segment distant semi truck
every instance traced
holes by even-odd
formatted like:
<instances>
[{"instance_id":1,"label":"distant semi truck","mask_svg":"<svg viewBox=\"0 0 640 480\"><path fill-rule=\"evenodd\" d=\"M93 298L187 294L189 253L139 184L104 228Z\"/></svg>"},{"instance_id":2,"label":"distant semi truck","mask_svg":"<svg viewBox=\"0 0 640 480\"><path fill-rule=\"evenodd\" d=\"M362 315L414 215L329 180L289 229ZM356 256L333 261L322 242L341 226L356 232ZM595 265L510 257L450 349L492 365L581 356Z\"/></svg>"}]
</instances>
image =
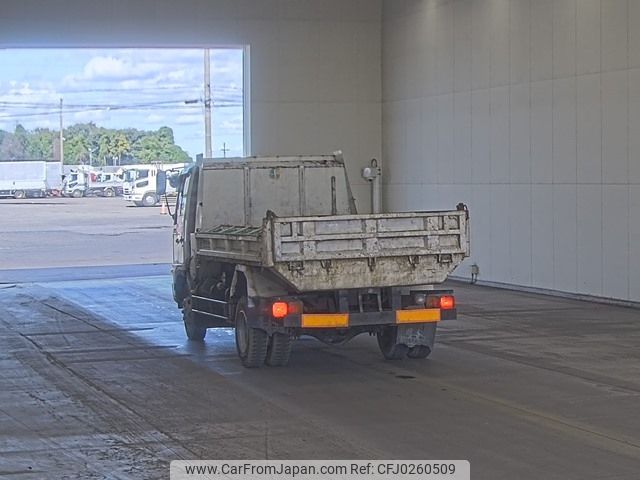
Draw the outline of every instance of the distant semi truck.
<instances>
[{"instance_id":1,"label":"distant semi truck","mask_svg":"<svg viewBox=\"0 0 640 480\"><path fill-rule=\"evenodd\" d=\"M47 184L47 166L48 162L42 161L7 161L5 162L0 162L0 197L12 197L17 199L45 197L48 189Z\"/></svg>"}]
</instances>

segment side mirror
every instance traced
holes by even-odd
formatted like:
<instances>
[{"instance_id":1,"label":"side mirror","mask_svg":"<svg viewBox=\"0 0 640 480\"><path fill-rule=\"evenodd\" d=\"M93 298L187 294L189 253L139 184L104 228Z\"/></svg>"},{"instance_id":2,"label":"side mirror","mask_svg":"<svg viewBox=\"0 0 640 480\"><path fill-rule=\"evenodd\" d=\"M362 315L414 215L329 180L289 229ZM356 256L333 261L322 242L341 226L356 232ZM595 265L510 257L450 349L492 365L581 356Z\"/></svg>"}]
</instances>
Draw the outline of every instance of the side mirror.
<instances>
[{"instance_id":1,"label":"side mirror","mask_svg":"<svg viewBox=\"0 0 640 480\"><path fill-rule=\"evenodd\" d=\"M156 177L156 195L159 197L166 194L167 175L166 172L162 171L163 170L158 170Z\"/></svg>"},{"instance_id":2,"label":"side mirror","mask_svg":"<svg viewBox=\"0 0 640 480\"><path fill-rule=\"evenodd\" d=\"M169 184L172 188L177 189L179 188L181 182L180 175L179 173L172 173L174 174L170 174L167 176Z\"/></svg>"}]
</instances>

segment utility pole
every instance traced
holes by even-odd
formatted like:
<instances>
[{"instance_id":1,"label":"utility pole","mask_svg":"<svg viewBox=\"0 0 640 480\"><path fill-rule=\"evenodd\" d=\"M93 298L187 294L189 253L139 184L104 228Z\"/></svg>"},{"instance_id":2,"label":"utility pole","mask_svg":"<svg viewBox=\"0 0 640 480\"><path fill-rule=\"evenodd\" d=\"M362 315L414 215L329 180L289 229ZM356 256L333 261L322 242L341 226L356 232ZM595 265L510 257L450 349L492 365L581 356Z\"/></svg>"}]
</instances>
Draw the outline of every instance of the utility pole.
<instances>
[{"instance_id":1,"label":"utility pole","mask_svg":"<svg viewBox=\"0 0 640 480\"><path fill-rule=\"evenodd\" d=\"M211 121L211 83L210 60L210 51L208 48L204 50L204 96L205 118L205 158L212 158L212 140L211 136L212 132Z\"/></svg>"},{"instance_id":2,"label":"utility pole","mask_svg":"<svg viewBox=\"0 0 640 480\"><path fill-rule=\"evenodd\" d=\"M223 153L223 158L226 158L226 153L231 150L226 147L226 142L223 142L223 148L221 150Z\"/></svg>"},{"instance_id":3,"label":"utility pole","mask_svg":"<svg viewBox=\"0 0 640 480\"><path fill-rule=\"evenodd\" d=\"M60 98L60 108L59 117L60 115L59 121L60 125L59 126L59 144L60 160L61 168L64 164L64 148L63 144L64 140L63 133L63 100L64 99Z\"/></svg>"}]
</instances>

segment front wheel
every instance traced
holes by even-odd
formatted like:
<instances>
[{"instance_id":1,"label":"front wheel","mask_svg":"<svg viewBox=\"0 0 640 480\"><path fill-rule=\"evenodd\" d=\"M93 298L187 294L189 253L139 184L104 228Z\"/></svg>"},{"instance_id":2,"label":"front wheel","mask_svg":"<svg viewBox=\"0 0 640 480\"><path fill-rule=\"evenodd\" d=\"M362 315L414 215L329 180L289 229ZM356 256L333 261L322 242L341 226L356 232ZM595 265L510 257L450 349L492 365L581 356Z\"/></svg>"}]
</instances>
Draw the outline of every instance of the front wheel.
<instances>
[{"instance_id":1,"label":"front wheel","mask_svg":"<svg viewBox=\"0 0 640 480\"><path fill-rule=\"evenodd\" d=\"M268 346L268 336L266 332L260 329L254 328L249 326L249 315L246 298L242 298L237 305L235 319L235 336L237 351L243 365L248 368L256 368L262 366L266 358Z\"/></svg>"},{"instance_id":2,"label":"front wheel","mask_svg":"<svg viewBox=\"0 0 640 480\"><path fill-rule=\"evenodd\" d=\"M156 205L158 201L158 200L155 194L151 193L146 193L148 194L145 194L142 200L142 205L146 207L150 207Z\"/></svg>"},{"instance_id":3,"label":"front wheel","mask_svg":"<svg viewBox=\"0 0 640 480\"><path fill-rule=\"evenodd\" d=\"M397 343L397 338L398 328L395 326L390 326L388 327L384 327L377 335L378 345L385 359L390 360L398 360L404 358L409 351L409 347L406 345Z\"/></svg>"},{"instance_id":4,"label":"front wheel","mask_svg":"<svg viewBox=\"0 0 640 480\"><path fill-rule=\"evenodd\" d=\"M73 198L81 198L83 196L83 192L81 190L77 189L75 190L73 190L72 195Z\"/></svg>"}]
</instances>

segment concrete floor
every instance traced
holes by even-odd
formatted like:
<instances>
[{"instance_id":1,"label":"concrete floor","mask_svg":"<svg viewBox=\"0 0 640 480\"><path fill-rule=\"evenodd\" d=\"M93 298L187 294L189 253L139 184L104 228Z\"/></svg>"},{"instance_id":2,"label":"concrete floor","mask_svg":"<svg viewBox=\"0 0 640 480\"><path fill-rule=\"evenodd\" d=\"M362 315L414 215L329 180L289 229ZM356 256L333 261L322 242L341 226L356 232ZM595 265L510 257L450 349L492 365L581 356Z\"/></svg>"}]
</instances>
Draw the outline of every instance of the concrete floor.
<instances>
[{"instance_id":1,"label":"concrete floor","mask_svg":"<svg viewBox=\"0 0 640 480\"><path fill-rule=\"evenodd\" d=\"M383 362L372 337L360 337L344 347L327 347L310 338L296 343L289 368L242 369L236 356L232 330L210 331L203 346L186 343L179 314L171 300L169 279L160 266L101 269L30 271L30 284L0 285L0 478L33 479L84 478L135 479L167 478L170 459L234 459L238 458L333 459L353 458L470 459L473 480L556 479L639 479L640 463L640 311L529 294L456 284L461 319L441 324L436 350L428 361Z\"/></svg>"}]
</instances>

